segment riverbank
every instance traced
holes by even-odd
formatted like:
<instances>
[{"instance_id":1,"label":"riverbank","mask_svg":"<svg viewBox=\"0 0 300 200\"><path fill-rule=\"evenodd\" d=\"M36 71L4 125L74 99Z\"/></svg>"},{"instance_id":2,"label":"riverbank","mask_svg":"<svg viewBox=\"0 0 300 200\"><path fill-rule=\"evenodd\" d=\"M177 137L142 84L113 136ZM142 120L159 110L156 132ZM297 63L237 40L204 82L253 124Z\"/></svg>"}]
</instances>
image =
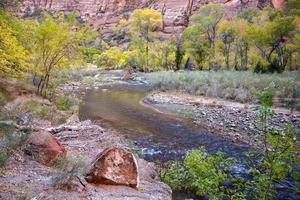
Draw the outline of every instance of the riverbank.
<instances>
[{"instance_id":1,"label":"riverbank","mask_svg":"<svg viewBox=\"0 0 300 200\"><path fill-rule=\"evenodd\" d=\"M259 147L261 144L261 137L259 134L259 114L253 109L258 105L252 104L246 104L228 101L220 99L190 95L179 92L171 92L173 91L165 92L155 91L144 98L143 102L162 112L167 112L191 119L194 123L207 129L207 131L226 137L235 143L242 143L247 144L253 147ZM272 126L277 129L283 129L285 124L290 124L297 128L300 127L300 112L296 111L292 113L288 110L284 108L273 108L274 115L269 119Z\"/></svg>"},{"instance_id":2,"label":"riverbank","mask_svg":"<svg viewBox=\"0 0 300 200\"><path fill-rule=\"evenodd\" d=\"M112 129L106 129L88 120L84 121L79 121L77 112L68 113L68 117L63 123L58 120L61 115L66 113L57 109L53 102L31 94L24 94L20 95L16 92L17 96L1 108L1 114L5 112L18 114L18 120L13 123L23 124L19 126L30 128L33 134L39 135L40 132L49 132L57 139L67 152L66 159L62 160L58 160L55 164L50 166L41 164L34 159L25 151L27 143L25 142L16 147L7 149L10 154L4 165L1 169L0 182L0 199L7 199L76 199L159 199L163 200L167 199L171 199L172 192L168 186L158 181L157 178L158 174L155 165L142 159L137 156L139 150L134 147L130 141L124 139L124 137ZM129 147L136 155L138 167L139 179L139 186L135 189L123 186L101 185L97 186L87 183L84 178L85 171L98 154L108 147ZM13 137L22 133L17 130L13 132ZM2 133L5 129L1 129L1 138L6 137Z\"/></svg>"}]
</instances>

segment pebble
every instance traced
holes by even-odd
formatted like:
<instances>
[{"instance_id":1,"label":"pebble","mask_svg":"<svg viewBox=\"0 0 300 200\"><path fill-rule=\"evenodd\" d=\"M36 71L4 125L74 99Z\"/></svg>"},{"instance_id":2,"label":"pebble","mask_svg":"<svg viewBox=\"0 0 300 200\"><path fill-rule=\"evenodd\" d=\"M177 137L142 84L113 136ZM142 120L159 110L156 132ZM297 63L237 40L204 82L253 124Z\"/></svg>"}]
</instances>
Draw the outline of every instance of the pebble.
<instances>
[{"instance_id":1,"label":"pebble","mask_svg":"<svg viewBox=\"0 0 300 200\"><path fill-rule=\"evenodd\" d=\"M250 135L256 134L260 131L258 123L260 118L258 113L250 109L245 110L238 108L232 108L224 106L222 107L210 107L206 105L200 104L196 106L190 103L188 99L182 99L171 94L162 93L156 93L148 97L149 100L157 102L159 104L165 103L178 105L183 106L192 110L197 116L195 120L200 124L204 124L208 127L212 127L217 130L224 134L228 135L232 132L236 132L244 136L248 137L251 142ZM300 127L300 117L295 115L287 114L285 118L283 118L283 114L277 113L270 118L271 122L270 123L272 127L279 129L283 129L284 124L290 123L297 127Z\"/></svg>"}]
</instances>

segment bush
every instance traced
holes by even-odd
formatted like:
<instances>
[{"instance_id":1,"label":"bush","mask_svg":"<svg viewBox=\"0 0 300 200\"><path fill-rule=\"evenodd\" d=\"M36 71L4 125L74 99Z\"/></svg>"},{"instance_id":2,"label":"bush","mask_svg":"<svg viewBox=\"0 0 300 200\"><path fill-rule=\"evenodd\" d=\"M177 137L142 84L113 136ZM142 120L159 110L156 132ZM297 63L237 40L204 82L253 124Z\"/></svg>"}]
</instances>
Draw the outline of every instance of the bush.
<instances>
[{"instance_id":1,"label":"bush","mask_svg":"<svg viewBox=\"0 0 300 200\"><path fill-rule=\"evenodd\" d=\"M225 154L219 152L215 154L208 154L203 146L199 150L195 150L189 151L183 161L183 165L177 162L171 163L167 169L161 171L160 176L161 180L166 183L174 190L182 190L184 189L193 192L195 192L198 196L203 197L207 195L213 199L222 199L225 197L231 196L238 193L237 190L233 192L231 188L226 186L226 182L234 183L235 177L228 173L230 169L235 163L235 159L231 158L225 158Z\"/></svg>"},{"instance_id":2,"label":"bush","mask_svg":"<svg viewBox=\"0 0 300 200\"><path fill-rule=\"evenodd\" d=\"M187 175L185 169L180 163L176 162L172 162L168 164L168 169L162 169L160 173L160 179L167 184L174 190L179 191L185 189L185 182Z\"/></svg>"},{"instance_id":3,"label":"bush","mask_svg":"<svg viewBox=\"0 0 300 200\"><path fill-rule=\"evenodd\" d=\"M57 108L60 110L64 110L64 111L68 110L72 107L76 105L77 101L76 103L76 98L73 96L62 96L58 98L55 103L56 103Z\"/></svg>"},{"instance_id":4,"label":"bush","mask_svg":"<svg viewBox=\"0 0 300 200\"><path fill-rule=\"evenodd\" d=\"M155 72L147 75L148 80L156 87L163 90L176 90L183 91L190 94L199 95L197 94L218 98L222 98L242 102L246 102L250 103L255 100L255 93L264 91L266 89L274 93L274 97L281 98L286 98L291 95L294 99L300 98L300 93L294 93L295 88L300 88L299 76L300 78L300 72L285 72L281 74L258 74L247 71L248 72L230 71L219 71L215 72L211 71L192 71L176 72L166 71L164 72Z\"/></svg>"},{"instance_id":5,"label":"bush","mask_svg":"<svg viewBox=\"0 0 300 200\"><path fill-rule=\"evenodd\" d=\"M28 113L36 117L40 117L44 118L50 114L53 110L53 108L47 105L44 105L39 102L34 100L29 100L31 101L28 101L24 104L20 106L21 110L21 112L25 113ZM21 114L23 113L19 113Z\"/></svg>"},{"instance_id":6,"label":"bush","mask_svg":"<svg viewBox=\"0 0 300 200\"><path fill-rule=\"evenodd\" d=\"M11 124L0 124L0 167L4 167L7 160L12 154L12 151L21 148L25 142L26 142L31 131L28 127L28 129L24 129L21 131L16 129L15 125Z\"/></svg>"},{"instance_id":7,"label":"bush","mask_svg":"<svg viewBox=\"0 0 300 200\"><path fill-rule=\"evenodd\" d=\"M56 162L54 166L62 169L62 171L57 174L52 180L52 186L56 189L58 189L70 191L72 188L72 180L76 178L79 179L79 177L83 172L86 167L86 163L84 159L77 156L75 157L70 157L59 159Z\"/></svg>"},{"instance_id":8,"label":"bush","mask_svg":"<svg viewBox=\"0 0 300 200\"><path fill-rule=\"evenodd\" d=\"M8 92L7 92L5 88L2 87L5 87L0 84L0 106L4 106L7 102L12 100L15 98Z\"/></svg>"},{"instance_id":9,"label":"bush","mask_svg":"<svg viewBox=\"0 0 300 200\"><path fill-rule=\"evenodd\" d=\"M6 162L9 157L6 151L2 151L4 152L0 152L0 168L4 167L6 163Z\"/></svg>"}]
</instances>

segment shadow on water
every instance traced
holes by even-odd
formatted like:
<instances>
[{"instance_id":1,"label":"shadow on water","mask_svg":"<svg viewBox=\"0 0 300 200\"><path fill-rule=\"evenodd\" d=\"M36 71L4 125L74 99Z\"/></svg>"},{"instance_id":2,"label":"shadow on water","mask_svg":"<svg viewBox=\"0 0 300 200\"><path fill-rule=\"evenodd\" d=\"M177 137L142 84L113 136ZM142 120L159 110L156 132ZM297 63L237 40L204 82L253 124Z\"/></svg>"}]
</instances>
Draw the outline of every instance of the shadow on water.
<instances>
[{"instance_id":1,"label":"shadow on water","mask_svg":"<svg viewBox=\"0 0 300 200\"><path fill-rule=\"evenodd\" d=\"M104 87L98 90L89 91L86 95L82 105L81 104L79 114L81 120L89 119L94 120L101 121L105 124L110 126L117 130L128 138L136 142L137 146L143 149L145 159L149 161L162 162L170 160L179 160L185 154L187 150L193 149L197 149L204 145L209 152L224 151L230 156L241 157L243 153L250 148L245 145L235 144L228 140L220 136L206 132L203 128L197 126L190 120L186 118L181 118L159 112L155 110L140 104L140 102L146 95L150 91L144 86L115 86L111 87Z\"/></svg>"}]
</instances>

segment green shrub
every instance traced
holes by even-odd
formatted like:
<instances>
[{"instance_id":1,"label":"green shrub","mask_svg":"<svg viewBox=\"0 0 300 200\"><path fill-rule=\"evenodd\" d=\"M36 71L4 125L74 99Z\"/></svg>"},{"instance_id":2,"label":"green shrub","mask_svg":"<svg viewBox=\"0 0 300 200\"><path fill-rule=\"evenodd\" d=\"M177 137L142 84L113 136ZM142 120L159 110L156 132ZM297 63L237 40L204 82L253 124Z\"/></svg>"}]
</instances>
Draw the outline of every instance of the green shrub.
<instances>
[{"instance_id":1,"label":"green shrub","mask_svg":"<svg viewBox=\"0 0 300 200\"><path fill-rule=\"evenodd\" d=\"M208 154L203 146L198 150L193 150L188 152L186 156L182 165L177 162L171 163L168 168L161 171L160 176L161 180L166 183L174 190L182 190L184 189L189 191L194 192L201 197L208 196L213 199L221 199L228 196L237 195L237 192L231 192L232 189L223 185L227 181L233 183L236 178L230 175L228 172L235 163L235 159L231 158L225 158L225 154L219 152L215 154Z\"/></svg>"},{"instance_id":2,"label":"green shrub","mask_svg":"<svg viewBox=\"0 0 300 200\"><path fill-rule=\"evenodd\" d=\"M21 148L23 145L27 140L30 133L31 132L29 128L28 129L24 129L21 131L17 130L15 126L13 125L5 124L1 124L0 122L0 167L4 167L7 160L10 156L11 155L11 151L14 150Z\"/></svg>"},{"instance_id":3,"label":"green shrub","mask_svg":"<svg viewBox=\"0 0 300 200\"><path fill-rule=\"evenodd\" d=\"M0 106L2 106L6 104L7 100L3 93L0 92Z\"/></svg>"},{"instance_id":4,"label":"green shrub","mask_svg":"<svg viewBox=\"0 0 300 200\"><path fill-rule=\"evenodd\" d=\"M71 185L74 178L78 179L81 174L83 173L86 168L86 161L81 157L75 156L77 157L69 157L71 156L57 160L56 167L59 167L63 170L57 174L52 180L52 185L55 189L70 190L72 189Z\"/></svg>"},{"instance_id":5,"label":"green shrub","mask_svg":"<svg viewBox=\"0 0 300 200\"><path fill-rule=\"evenodd\" d=\"M6 86L2 86L0 83L0 106L4 106L7 102L13 100L14 98L8 91L7 92L5 88L4 87Z\"/></svg>"},{"instance_id":6,"label":"green shrub","mask_svg":"<svg viewBox=\"0 0 300 200\"><path fill-rule=\"evenodd\" d=\"M259 157L254 153L250 152L248 155L251 168L250 173L254 178L249 181L251 192L249 196L256 199L274 199L276 195L276 191L274 189L274 184L284 180L290 177L297 179L299 179L300 175L299 170L296 169L300 163L299 153L300 153L299 135L297 135L295 128L289 125L288 124L284 130L278 130L269 125L268 119L272 118L273 113L270 108L272 104L273 93L265 90L257 95L262 105L256 108L260 115L260 132L263 146ZM294 188L296 192L298 188ZM254 166L253 163L257 163Z\"/></svg>"},{"instance_id":7,"label":"green shrub","mask_svg":"<svg viewBox=\"0 0 300 200\"><path fill-rule=\"evenodd\" d=\"M64 110L64 111L68 110L72 107L76 105L76 98L73 96L62 96L58 98L55 103L56 103L57 108L60 110Z\"/></svg>"},{"instance_id":8,"label":"green shrub","mask_svg":"<svg viewBox=\"0 0 300 200\"><path fill-rule=\"evenodd\" d=\"M41 104L40 102L34 100L30 100L21 106L22 107L22 111L28 113L32 114L33 116L40 117L44 118L45 117L49 115L53 110L54 109L50 106Z\"/></svg>"},{"instance_id":9,"label":"green shrub","mask_svg":"<svg viewBox=\"0 0 300 200\"><path fill-rule=\"evenodd\" d=\"M300 93L295 92L295 88L300 88L300 71L289 72L285 72L281 74L258 74L247 71L216 71L218 72L210 71L190 71L176 72L166 71L164 72L154 72L147 75L148 80L156 87L163 90L177 90L196 95L203 95L211 97L228 99L243 102L250 102L255 100L255 93L264 91L266 88L274 94L274 97L281 98L286 98L290 96L296 99L300 99Z\"/></svg>"},{"instance_id":10,"label":"green shrub","mask_svg":"<svg viewBox=\"0 0 300 200\"><path fill-rule=\"evenodd\" d=\"M172 162L168 164L168 169L162 169L160 173L160 179L167 184L174 190L179 191L185 189L185 183L187 175L187 174L184 167L179 163L177 162Z\"/></svg>"},{"instance_id":11,"label":"green shrub","mask_svg":"<svg viewBox=\"0 0 300 200\"><path fill-rule=\"evenodd\" d=\"M0 168L4 167L6 163L6 162L9 157L6 151L1 151L0 154Z\"/></svg>"}]
</instances>

